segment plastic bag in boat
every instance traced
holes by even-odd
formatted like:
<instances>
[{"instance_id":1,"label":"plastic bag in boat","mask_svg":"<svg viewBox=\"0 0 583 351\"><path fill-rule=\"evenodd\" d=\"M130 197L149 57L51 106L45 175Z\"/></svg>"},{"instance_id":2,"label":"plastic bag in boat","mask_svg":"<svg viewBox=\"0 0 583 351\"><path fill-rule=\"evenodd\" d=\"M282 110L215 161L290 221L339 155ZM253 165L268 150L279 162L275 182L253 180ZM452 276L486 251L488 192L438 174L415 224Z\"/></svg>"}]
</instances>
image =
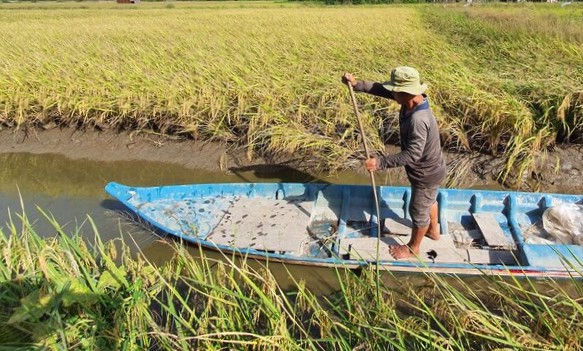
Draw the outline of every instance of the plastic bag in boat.
<instances>
[{"instance_id":1,"label":"plastic bag in boat","mask_svg":"<svg viewBox=\"0 0 583 351\"><path fill-rule=\"evenodd\" d=\"M583 245L583 205L569 203L550 207L543 212L542 219L544 228L550 236L554 238L559 242L565 244L574 244Z\"/></svg>"}]
</instances>

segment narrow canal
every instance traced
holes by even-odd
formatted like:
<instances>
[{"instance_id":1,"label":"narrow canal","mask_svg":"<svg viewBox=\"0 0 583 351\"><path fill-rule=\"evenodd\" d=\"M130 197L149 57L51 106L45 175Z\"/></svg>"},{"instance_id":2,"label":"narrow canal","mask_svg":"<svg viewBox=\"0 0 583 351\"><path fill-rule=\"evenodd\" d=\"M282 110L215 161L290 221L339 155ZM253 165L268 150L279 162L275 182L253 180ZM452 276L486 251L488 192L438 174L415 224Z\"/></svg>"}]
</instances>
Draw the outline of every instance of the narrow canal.
<instances>
[{"instance_id":1,"label":"narrow canal","mask_svg":"<svg viewBox=\"0 0 583 351\"><path fill-rule=\"evenodd\" d=\"M347 172L333 176L308 174L289 167L262 165L232 168L228 171L212 171L187 168L175 163L148 161L100 161L84 159L73 159L57 154L19 152L15 153L0 153L0 229L6 234L11 222L19 229L22 224L22 216L26 215L27 221L31 223L35 232L44 237L56 236L56 230L43 213L56 220L67 235L81 234L90 245L95 240L95 232L88 218L94 222L100 237L104 241L120 239L127 243L133 255L140 252L153 263L161 264L173 256L176 242L169 238L160 237L124 214L124 207L118 202L109 197L104 190L105 185L112 181L135 186L154 186L176 184L241 182L315 182L357 184L371 184L367 173ZM278 264L271 263L268 267L283 288L296 286L294 280L303 279L310 290L323 295L338 289L338 276L334 269ZM391 183L390 175L377 175L377 184L403 185ZM202 251L204 257L219 260L224 259L219 252ZM413 283L414 277L400 275L398 284L405 286L406 281ZM197 258L201 257L201 249L188 245L189 252ZM417 281L413 284L424 284Z\"/></svg>"},{"instance_id":2,"label":"narrow canal","mask_svg":"<svg viewBox=\"0 0 583 351\"><path fill-rule=\"evenodd\" d=\"M108 196L104 190L105 185L111 181L138 186L154 186L172 184L239 182L317 182L369 184L369 179L366 175L355 173L346 173L336 176L314 176L286 167L255 166L232 170L227 172L188 169L172 163L141 161L118 161L112 162L71 159L55 154L6 153L0 155L1 168L0 185L0 228L7 234L7 227L11 221L18 229L22 224L21 217L24 213L38 235L48 237L56 235L56 230L42 212L56 219L66 234L72 235L78 232L90 243L94 241L95 235L94 230L88 218L95 222L100 238L104 241L120 238L129 245L132 253L142 252L151 262L162 263L173 255L171 239L160 237L123 215L123 206ZM308 286L316 290L328 291L336 280L335 273L328 270L299 267L283 267L271 264L270 268L280 282L291 284L288 271L292 271L294 277L305 279ZM204 252L206 257L220 259L220 254L213 252ZM194 256L201 256L198 248L188 247Z\"/></svg>"}]
</instances>

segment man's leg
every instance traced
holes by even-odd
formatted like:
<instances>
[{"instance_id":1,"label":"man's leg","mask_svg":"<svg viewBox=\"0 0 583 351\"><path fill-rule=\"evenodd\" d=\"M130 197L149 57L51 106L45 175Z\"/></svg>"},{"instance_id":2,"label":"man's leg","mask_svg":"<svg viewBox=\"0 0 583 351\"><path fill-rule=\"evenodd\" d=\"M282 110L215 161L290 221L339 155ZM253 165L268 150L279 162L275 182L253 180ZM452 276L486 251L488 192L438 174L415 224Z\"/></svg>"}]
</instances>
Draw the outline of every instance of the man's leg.
<instances>
[{"instance_id":1,"label":"man's leg","mask_svg":"<svg viewBox=\"0 0 583 351\"><path fill-rule=\"evenodd\" d=\"M437 195L437 187L427 188L419 188L412 186L411 202L409 207L413 225L410 241L405 245L390 245L389 250L390 254L396 259L400 259L412 257L419 254L422 240L427 235L434 240L439 239L438 216L438 206L436 201ZM431 228L432 232L428 232Z\"/></svg>"},{"instance_id":2,"label":"man's leg","mask_svg":"<svg viewBox=\"0 0 583 351\"><path fill-rule=\"evenodd\" d=\"M389 250L390 254L396 259L400 259L412 257L419 255L420 251L420 246L424 236L428 233L429 226L424 226L426 227L414 228L413 227L410 241L405 245L390 245Z\"/></svg>"},{"instance_id":3,"label":"man's leg","mask_svg":"<svg viewBox=\"0 0 583 351\"><path fill-rule=\"evenodd\" d=\"M436 202L431 206L430 213L430 224L427 232L425 235L431 239L434 240L439 240L440 236L440 230L438 220L438 203Z\"/></svg>"}]
</instances>

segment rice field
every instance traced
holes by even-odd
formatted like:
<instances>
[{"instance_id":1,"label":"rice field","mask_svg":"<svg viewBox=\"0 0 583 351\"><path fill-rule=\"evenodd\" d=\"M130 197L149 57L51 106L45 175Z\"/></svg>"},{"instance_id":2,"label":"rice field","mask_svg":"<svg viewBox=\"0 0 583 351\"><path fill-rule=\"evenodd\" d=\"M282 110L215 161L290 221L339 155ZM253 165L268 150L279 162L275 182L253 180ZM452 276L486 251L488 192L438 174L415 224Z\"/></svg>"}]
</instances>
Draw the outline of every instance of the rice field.
<instances>
[{"instance_id":1,"label":"rice field","mask_svg":"<svg viewBox=\"0 0 583 351\"><path fill-rule=\"evenodd\" d=\"M237 261L231 257L215 260L194 258L180 243L176 243L174 257L157 266L141 255L131 256L124 244L115 241L101 242L97 227L89 219L87 223L95 232L95 242L83 240L77 232L67 232L47 213L46 218L53 223L56 237L42 239L24 213L14 213L13 218L0 233L0 247L3 258L0 264L0 346L5 350L273 350L489 350L516 349L543 350L579 350L583 342L583 312L581 305L582 286L574 281L531 281L527 279L503 280L494 276L484 276L465 280L428 275L416 281L407 276L383 275L380 292L376 290L374 270L365 270L359 274L341 270L337 271L338 289L326 295L316 295L300 280L296 280L292 288L283 288L266 267L252 268L245 259Z\"/></svg>"},{"instance_id":2,"label":"rice field","mask_svg":"<svg viewBox=\"0 0 583 351\"><path fill-rule=\"evenodd\" d=\"M0 125L11 128L50 127L62 125L109 130L147 130L201 140L225 142L246 149L248 155L304 157L312 168L334 171L357 166L363 154L361 138L346 87L339 82L343 72L353 72L357 77L380 81L388 79L391 68L399 64L417 67L430 87L428 93L442 130L443 144L448 151L492 153L506 159L506 168L499 177L517 177L533 169L538 154L558 144L583 142L582 112L583 96L582 7L578 4L562 7L558 4L480 4L473 6L452 5L328 6L313 4L258 2L168 2L125 5L110 3L0 3ZM359 94L365 132L374 150L383 150L383 142L398 144L396 105Z\"/></svg>"}]
</instances>

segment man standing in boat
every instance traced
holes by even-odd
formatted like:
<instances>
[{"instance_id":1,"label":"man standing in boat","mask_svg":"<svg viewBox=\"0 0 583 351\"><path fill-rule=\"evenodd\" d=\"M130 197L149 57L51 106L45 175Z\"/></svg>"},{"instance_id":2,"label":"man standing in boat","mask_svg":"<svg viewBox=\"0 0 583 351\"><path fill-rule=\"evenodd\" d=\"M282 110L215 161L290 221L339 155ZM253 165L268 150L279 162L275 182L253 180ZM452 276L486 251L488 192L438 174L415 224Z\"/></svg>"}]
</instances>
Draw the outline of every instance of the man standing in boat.
<instances>
[{"instance_id":1,"label":"man standing in boat","mask_svg":"<svg viewBox=\"0 0 583 351\"><path fill-rule=\"evenodd\" d=\"M351 73L345 73L341 80L346 84L351 84L355 90L396 101L401 106L399 117L401 153L373 157L363 162L368 171L373 171L404 166L411 185L412 192L409 210L413 225L411 238L407 245L391 245L389 250L392 256L397 259L408 258L419 254L422 241L425 235L434 240L438 240L440 236L438 221L437 192L446 175L446 166L440 143L440 138L437 122L429 106L429 102L425 92L427 88L426 84L421 83L418 71L410 67L403 66L392 69L390 81L383 83L368 81L357 81Z\"/></svg>"}]
</instances>

